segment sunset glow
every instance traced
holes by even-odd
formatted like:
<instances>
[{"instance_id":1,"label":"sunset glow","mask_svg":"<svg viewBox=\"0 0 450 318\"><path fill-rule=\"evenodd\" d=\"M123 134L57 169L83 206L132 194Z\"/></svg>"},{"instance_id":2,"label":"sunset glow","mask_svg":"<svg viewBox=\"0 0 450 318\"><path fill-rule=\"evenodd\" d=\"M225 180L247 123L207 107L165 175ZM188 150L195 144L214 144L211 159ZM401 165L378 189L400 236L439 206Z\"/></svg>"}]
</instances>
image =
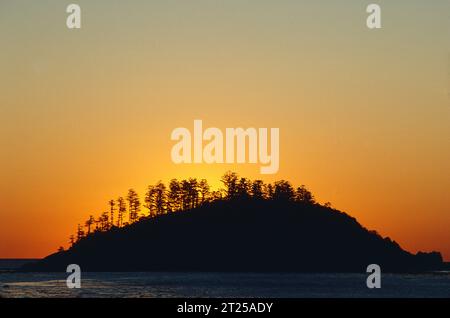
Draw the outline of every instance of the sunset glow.
<instances>
[{"instance_id":1,"label":"sunset glow","mask_svg":"<svg viewBox=\"0 0 450 318\"><path fill-rule=\"evenodd\" d=\"M334 207L353 216L363 225L395 240L409 252L440 250L446 261L450 261L450 56L450 2L437 0L432 6L415 1L378 1L388 9L383 30L371 34L365 27L364 5L356 1L341 6L330 0L326 8L311 1L274 1L242 2L233 0L224 2L196 1L139 2L126 6L124 1L78 1L85 13L82 29L74 33L65 28L65 1L10 1L0 4L0 88L0 203L0 258L43 257L68 244L69 236L92 214L97 215L107 210L107 201L126 195L128 188L135 188L142 197L147 186L161 180L167 183L172 178L206 178L215 189L221 187L220 178L225 171L232 170L243 176L268 182L285 179L296 185L307 185L320 203L331 202ZM203 120L205 127L216 127L224 131L228 127L280 127L279 171L274 174L260 175L260 164L174 164L171 159L171 132L178 127L191 127L196 119Z\"/></svg>"}]
</instances>

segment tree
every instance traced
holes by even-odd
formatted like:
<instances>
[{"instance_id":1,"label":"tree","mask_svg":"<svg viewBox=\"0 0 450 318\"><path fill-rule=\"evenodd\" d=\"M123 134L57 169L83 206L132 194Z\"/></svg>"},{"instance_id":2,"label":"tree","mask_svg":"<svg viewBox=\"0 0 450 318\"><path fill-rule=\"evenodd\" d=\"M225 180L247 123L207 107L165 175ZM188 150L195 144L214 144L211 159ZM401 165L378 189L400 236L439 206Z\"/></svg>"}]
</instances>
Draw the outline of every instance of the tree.
<instances>
[{"instance_id":1,"label":"tree","mask_svg":"<svg viewBox=\"0 0 450 318\"><path fill-rule=\"evenodd\" d=\"M180 210L181 210L182 206L181 201L181 186L177 179L172 179L169 184L169 188L167 196L167 206L168 212L174 212Z\"/></svg>"},{"instance_id":2,"label":"tree","mask_svg":"<svg viewBox=\"0 0 450 318\"><path fill-rule=\"evenodd\" d=\"M264 194L264 182L261 180L255 180L251 185L251 189L252 197L256 199L262 199Z\"/></svg>"},{"instance_id":3,"label":"tree","mask_svg":"<svg viewBox=\"0 0 450 318\"><path fill-rule=\"evenodd\" d=\"M70 235L69 239L69 243L71 247L74 246L75 242L75 237L74 235Z\"/></svg>"},{"instance_id":4,"label":"tree","mask_svg":"<svg viewBox=\"0 0 450 318\"><path fill-rule=\"evenodd\" d=\"M130 223L134 223L138 218L138 214L140 211L140 201L137 192L133 189L129 189L127 197L127 199L129 207L129 219Z\"/></svg>"},{"instance_id":5,"label":"tree","mask_svg":"<svg viewBox=\"0 0 450 318\"><path fill-rule=\"evenodd\" d=\"M294 191L292 186L289 181L282 180L280 181L276 181L275 184L274 195L274 199L279 200L284 200L288 201L294 199Z\"/></svg>"},{"instance_id":6,"label":"tree","mask_svg":"<svg viewBox=\"0 0 450 318\"><path fill-rule=\"evenodd\" d=\"M114 200L110 200L108 203L110 207L110 227L113 227L114 225L114 213L116 209L116 207L115 209L116 204Z\"/></svg>"},{"instance_id":7,"label":"tree","mask_svg":"<svg viewBox=\"0 0 450 318\"><path fill-rule=\"evenodd\" d=\"M238 175L236 173L229 171L228 171L222 176L221 181L224 185L225 186L226 196L227 199L231 199L235 197L236 196Z\"/></svg>"},{"instance_id":8,"label":"tree","mask_svg":"<svg viewBox=\"0 0 450 318\"><path fill-rule=\"evenodd\" d=\"M101 230L102 231L106 231L110 228L109 219L109 213L110 212L107 211L103 212L100 218Z\"/></svg>"},{"instance_id":9,"label":"tree","mask_svg":"<svg viewBox=\"0 0 450 318\"><path fill-rule=\"evenodd\" d=\"M210 188L210 187L206 179L201 179L199 183L198 184L199 192L201 196L200 200L200 204L202 204L208 201L210 193L209 194Z\"/></svg>"},{"instance_id":10,"label":"tree","mask_svg":"<svg viewBox=\"0 0 450 318\"><path fill-rule=\"evenodd\" d=\"M144 199L145 205L143 206L149 210L149 216L152 217L157 215L156 210L155 195L156 191L154 186L153 185L149 185Z\"/></svg>"},{"instance_id":11,"label":"tree","mask_svg":"<svg viewBox=\"0 0 450 318\"><path fill-rule=\"evenodd\" d=\"M181 210L187 210L192 209L198 206L199 202L199 186L196 178L191 178L188 180L182 180L180 184L180 196Z\"/></svg>"},{"instance_id":12,"label":"tree","mask_svg":"<svg viewBox=\"0 0 450 318\"><path fill-rule=\"evenodd\" d=\"M154 216L161 215L167 212L167 195L166 186L159 180L156 185L152 186L148 186L148 188L145 197L145 207L149 209L149 215Z\"/></svg>"},{"instance_id":13,"label":"tree","mask_svg":"<svg viewBox=\"0 0 450 318\"><path fill-rule=\"evenodd\" d=\"M238 183L236 187L236 195L240 198L247 198L250 196L251 182L251 181L243 177L241 178L240 178Z\"/></svg>"},{"instance_id":14,"label":"tree","mask_svg":"<svg viewBox=\"0 0 450 318\"><path fill-rule=\"evenodd\" d=\"M102 216L101 218L101 216L99 217L98 218L94 220L95 226L95 231L101 231Z\"/></svg>"},{"instance_id":15,"label":"tree","mask_svg":"<svg viewBox=\"0 0 450 318\"><path fill-rule=\"evenodd\" d=\"M126 205L125 201L123 197L119 197L117 200L117 204L118 216L117 225L118 227L122 227L123 226L123 222L124 216L126 212Z\"/></svg>"},{"instance_id":16,"label":"tree","mask_svg":"<svg viewBox=\"0 0 450 318\"><path fill-rule=\"evenodd\" d=\"M197 179L193 178L189 178L188 183L189 184L188 189L189 204L189 208L192 209L198 206L199 199L198 184Z\"/></svg>"},{"instance_id":17,"label":"tree","mask_svg":"<svg viewBox=\"0 0 450 318\"><path fill-rule=\"evenodd\" d=\"M274 189L273 185L269 183L270 184L265 185L264 188L264 195L265 199L270 200L274 198Z\"/></svg>"},{"instance_id":18,"label":"tree","mask_svg":"<svg viewBox=\"0 0 450 318\"><path fill-rule=\"evenodd\" d=\"M181 194L180 198L181 204L181 209L184 210L188 210L190 207L190 185L188 181L186 180L182 180L181 183Z\"/></svg>"},{"instance_id":19,"label":"tree","mask_svg":"<svg viewBox=\"0 0 450 318\"><path fill-rule=\"evenodd\" d=\"M91 214L89 218L85 223L86 228L87 226L87 234L88 236L91 232L91 228L92 226L95 222L95 220L93 216Z\"/></svg>"},{"instance_id":20,"label":"tree","mask_svg":"<svg viewBox=\"0 0 450 318\"><path fill-rule=\"evenodd\" d=\"M81 240L84 236L85 234L83 228L80 224L78 224L77 231L77 242Z\"/></svg>"},{"instance_id":21,"label":"tree","mask_svg":"<svg viewBox=\"0 0 450 318\"><path fill-rule=\"evenodd\" d=\"M159 215L165 214L167 209L166 200L166 187L161 181L157 181L159 182L155 185L155 196L156 214Z\"/></svg>"},{"instance_id":22,"label":"tree","mask_svg":"<svg viewBox=\"0 0 450 318\"><path fill-rule=\"evenodd\" d=\"M298 202L307 203L311 203L309 204L315 203L315 201L314 197L310 191L303 185L301 185L301 186L297 188L295 195L295 200Z\"/></svg>"}]
</instances>

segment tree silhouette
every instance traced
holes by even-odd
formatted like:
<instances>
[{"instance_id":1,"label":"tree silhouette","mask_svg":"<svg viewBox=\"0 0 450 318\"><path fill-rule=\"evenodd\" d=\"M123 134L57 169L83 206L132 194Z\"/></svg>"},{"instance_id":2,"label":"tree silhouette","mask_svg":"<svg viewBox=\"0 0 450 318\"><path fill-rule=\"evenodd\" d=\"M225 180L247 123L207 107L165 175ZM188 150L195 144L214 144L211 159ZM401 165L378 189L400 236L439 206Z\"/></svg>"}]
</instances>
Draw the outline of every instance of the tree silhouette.
<instances>
[{"instance_id":1,"label":"tree silhouette","mask_svg":"<svg viewBox=\"0 0 450 318\"><path fill-rule=\"evenodd\" d=\"M148 186L147 191L145 197L145 206L149 211L149 216L151 217L164 214L167 210L167 196L166 187L160 180L156 185L152 186Z\"/></svg>"},{"instance_id":2,"label":"tree silhouette","mask_svg":"<svg viewBox=\"0 0 450 318\"><path fill-rule=\"evenodd\" d=\"M209 195L210 187L206 179L201 179L199 183L198 182L198 187L200 195L200 204L202 204L208 201L209 199Z\"/></svg>"},{"instance_id":3,"label":"tree silhouette","mask_svg":"<svg viewBox=\"0 0 450 318\"><path fill-rule=\"evenodd\" d=\"M164 184L160 181L156 184L155 188L155 192L156 196L155 200L156 208L156 213L157 215L161 215L165 213L166 211L166 188Z\"/></svg>"},{"instance_id":4,"label":"tree silhouette","mask_svg":"<svg viewBox=\"0 0 450 318\"><path fill-rule=\"evenodd\" d=\"M180 201L181 199L182 210L186 210L190 209L191 204L190 201L190 194L191 190L190 189L190 185L188 181L186 180L182 180L181 183L181 196Z\"/></svg>"},{"instance_id":5,"label":"tree silhouette","mask_svg":"<svg viewBox=\"0 0 450 318\"><path fill-rule=\"evenodd\" d=\"M303 185L302 185L296 189L295 197L296 201L306 203L314 203L315 201L314 197L310 191Z\"/></svg>"},{"instance_id":6,"label":"tree silhouette","mask_svg":"<svg viewBox=\"0 0 450 318\"><path fill-rule=\"evenodd\" d=\"M148 186L144 198L144 207L149 210L149 218L157 217L169 213L194 209L206 203L223 200L227 201L238 200L271 200L283 202L294 202L312 205L317 204L313 195L303 184L295 190L289 181L282 180L267 184L260 180L251 180L244 177L240 177L234 172L228 171L220 178L225 188L212 191L206 179L199 180L192 178L181 180L171 179L168 188L163 182L159 181L154 185ZM70 236L70 246L74 245L84 237L93 233L92 228L95 224L95 232L106 232L115 226L120 228L138 221L141 205L138 194L134 189L129 189L126 198L120 197L116 200L108 200L109 211L105 211L96 219L91 214L84 225L88 231L83 232L83 227L79 224L75 235ZM129 223L124 223L124 219L127 212L127 204L128 202ZM327 207L332 206L328 203Z\"/></svg>"},{"instance_id":7,"label":"tree silhouette","mask_svg":"<svg viewBox=\"0 0 450 318\"><path fill-rule=\"evenodd\" d=\"M252 197L256 199L263 199L264 195L264 182L261 180L255 180L251 185L251 189Z\"/></svg>"},{"instance_id":8,"label":"tree silhouette","mask_svg":"<svg viewBox=\"0 0 450 318\"><path fill-rule=\"evenodd\" d=\"M95 231L99 231L103 230L101 228L102 220L102 216L99 216L98 218L94 220L95 226Z\"/></svg>"},{"instance_id":9,"label":"tree silhouette","mask_svg":"<svg viewBox=\"0 0 450 318\"><path fill-rule=\"evenodd\" d=\"M114 213L116 209L116 207L115 209L116 204L114 200L110 200L108 203L110 207L110 227L113 227L114 225Z\"/></svg>"},{"instance_id":10,"label":"tree silhouette","mask_svg":"<svg viewBox=\"0 0 450 318\"><path fill-rule=\"evenodd\" d=\"M137 192L133 189L129 189L127 197L127 199L129 207L129 219L130 223L133 223L138 220L138 214L140 211L140 201Z\"/></svg>"},{"instance_id":11,"label":"tree silhouette","mask_svg":"<svg viewBox=\"0 0 450 318\"><path fill-rule=\"evenodd\" d=\"M87 228L87 234L88 236L91 232L91 228L92 226L95 222L95 220L93 216L91 214L88 219L85 223L85 225Z\"/></svg>"},{"instance_id":12,"label":"tree silhouette","mask_svg":"<svg viewBox=\"0 0 450 318\"><path fill-rule=\"evenodd\" d=\"M108 211L104 211L106 212L103 212L100 218L100 225L101 231L105 231L109 229L110 228L109 219L109 215Z\"/></svg>"},{"instance_id":13,"label":"tree silhouette","mask_svg":"<svg viewBox=\"0 0 450 318\"><path fill-rule=\"evenodd\" d=\"M156 199L155 201L156 190L154 186L153 185L149 185L146 192L145 196L144 201L145 202L144 207L148 209L149 211L149 217L157 216L156 215Z\"/></svg>"},{"instance_id":14,"label":"tree silhouette","mask_svg":"<svg viewBox=\"0 0 450 318\"><path fill-rule=\"evenodd\" d=\"M188 183L188 192L189 204L189 208L192 209L198 206L199 200L199 191L197 179L193 178L189 178Z\"/></svg>"},{"instance_id":15,"label":"tree silhouette","mask_svg":"<svg viewBox=\"0 0 450 318\"><path fill-rule=\"evenodd\" d=\"M167 197L167 206L168 212L174 212L178 211L182 209L181 198L181 186L177 179L172 179L169 184L169 189Z\"/></svg>"},{"instance_id":16,"label":"tree silhouette","mask_svg":"<svg viewBox=\"0 0 450 318\"><path fill-rule=\"evenodd\" d=\"M274 197L274 188L272 184L268 184L264 186L265 190L264 193L265 191L265 198L269 200L273 199Z\"/></svg>"},{"instance_id":17,"label":"tree silhouette","mask_svg":"<svg viewBox=\"0 0 450 318\"><path fill-rule=\"evenodd\" d=\"M228 171L222 176L221 181L225 187L226 197L227 199L231 199L235 197L237 192L237 183L238 177L236 173L229 171Z\"/></svg>"},{"instance_id":18,"label":"tree silhouette","mask_svg":"<svg viewBox=\"0 0 450 318\"><path fill-rule=\"evenodd\" d=\"M236 196L242 199L250 197L251 187L251 181L243 177L239 179L239 181L236 186Z\"/></svg>"},{"instance_id":19,"label":"tree silhouette","mask_svg":"<svg viewBox=\"0 0 450 318\"><path fill-rule=\"evenodd\" d=\"M74 235L70 235L69 239L69 243L71 247L75 244L75 237Z\"/></svg>"},{"instance_id":20,"label":"tree silhouette","mask_svg":"<svg viewBox=\"0 0 450 318\"><path fill-rule=\"evenodd\" d=\"M119 197L117 200L118 217L117 224L118 227L122 227L123 226L123 222L124 216L126 212L126 205L125 201L123 197Z\"/></svg>"},{"instance_id":21,"label":"tree silhouette","mask_svg":"<svg viewBox=\"0 0 450 318\"><path fill-rule=\"evenodd\" d=\"M79 224L78 223L77 232L77 242L81 240L85 235L85 233L82 226Z\"/></svg>"},{"instance_id":22,"label":"tree silhouette","mask_svg":"<svg viewBox=\"0 0 450 318\"><path fill-rule=\"evenodd\" d=\"M289 181L281 180L275 182L275 185L273 197L276 200L282 200L287 201L294 200L294 191L292 186Z\"/></svg>"}]
</instances>

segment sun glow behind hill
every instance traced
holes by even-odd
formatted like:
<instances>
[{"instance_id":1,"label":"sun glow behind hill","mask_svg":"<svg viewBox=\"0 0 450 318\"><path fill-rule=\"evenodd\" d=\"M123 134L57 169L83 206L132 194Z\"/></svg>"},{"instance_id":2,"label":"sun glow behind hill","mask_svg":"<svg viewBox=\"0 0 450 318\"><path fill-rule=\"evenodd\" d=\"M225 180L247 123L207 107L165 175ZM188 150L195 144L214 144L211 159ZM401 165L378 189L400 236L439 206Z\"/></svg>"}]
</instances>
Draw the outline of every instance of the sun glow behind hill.
<instances>
[{"instance_id":1,"label":"sun glow behind hill","mask_svg":"<svg viewBox=\"0 0 450 318\"><path fill-rule=\"evenodd\" d=\"M377 33L369 33L364 25L365 9L359 2L321 4L295 1L259 1L257 6L232 0L219 5L206 1L144 3L138 2L78 1L86 14L81 32L69 33L64 24L64 6L52 0L33 3L3 1L0 5L0 36L5 44L0 52L1 117L0 124L1 165L0 192L1 200L0 257L42 257L65 243L77 222L106 209L107 201L135 188L142 196L148 184L172 178L205 177L217 189L222 172L231 169L252 179L261 178L255 165L174 165L170 159L170 133L174 128L189 126L197 117L213 127L280 127L280 169L278 175L262 177L267 182L283 179L309 186L320 202L331 201L334 206L355 216L363 225L395 238L408 250L439 250L450 259L450 198L447 193L450 186L450 137L448 86L449 18L450 3L436 0L432 7L421 1L381 2L385 13L384 28Z\"/></svg>"}]
</instances>

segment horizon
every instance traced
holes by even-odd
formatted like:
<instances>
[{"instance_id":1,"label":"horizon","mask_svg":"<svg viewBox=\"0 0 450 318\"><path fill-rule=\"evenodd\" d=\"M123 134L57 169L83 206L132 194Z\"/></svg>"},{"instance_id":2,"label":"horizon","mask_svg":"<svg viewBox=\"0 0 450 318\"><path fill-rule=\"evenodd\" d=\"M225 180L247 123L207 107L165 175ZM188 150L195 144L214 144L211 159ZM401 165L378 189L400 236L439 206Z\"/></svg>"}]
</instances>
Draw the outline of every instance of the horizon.
<instances>
[{"instance_id":1,"label":"horizon","mask_svg":"<svg viewBox=\"0 0 450 318\"><path fill-rule=\"evenodd\" d=\"M306 185L320 203L329 202L337 209L355 217L362 226L394 239L408 252L439 251L446 262L450 262L450 124L450 36L450 1L438 0L431 6L418 0L378 1L383 9L383 29L367 30L365 4L357 1L321 4L304 1L258 1L258 5L233 0L218 4L203 0L189 2L77 1L84 11L81 30L68 30L65 24L67 2L45 0L40 2L10 1L0 3L0 36L4 44L1 52L0 137L2 174L0 180L0 259L43 258L65 245L76 226L92 214L97 215L107 209L107 202L135 188L142 199L147 186L161 180L193 178L208 180L212 188L219 188L222 173L230 169L243 176L268 182L285 179L296 185ZM171 160L171 132L178 127L191 127L195 119L225 132L227 127L279 127L279 167L273 175L260 175L261 164L249 163L210 164L206 163L176 164Z\"/></svg>"}]
</instances>

